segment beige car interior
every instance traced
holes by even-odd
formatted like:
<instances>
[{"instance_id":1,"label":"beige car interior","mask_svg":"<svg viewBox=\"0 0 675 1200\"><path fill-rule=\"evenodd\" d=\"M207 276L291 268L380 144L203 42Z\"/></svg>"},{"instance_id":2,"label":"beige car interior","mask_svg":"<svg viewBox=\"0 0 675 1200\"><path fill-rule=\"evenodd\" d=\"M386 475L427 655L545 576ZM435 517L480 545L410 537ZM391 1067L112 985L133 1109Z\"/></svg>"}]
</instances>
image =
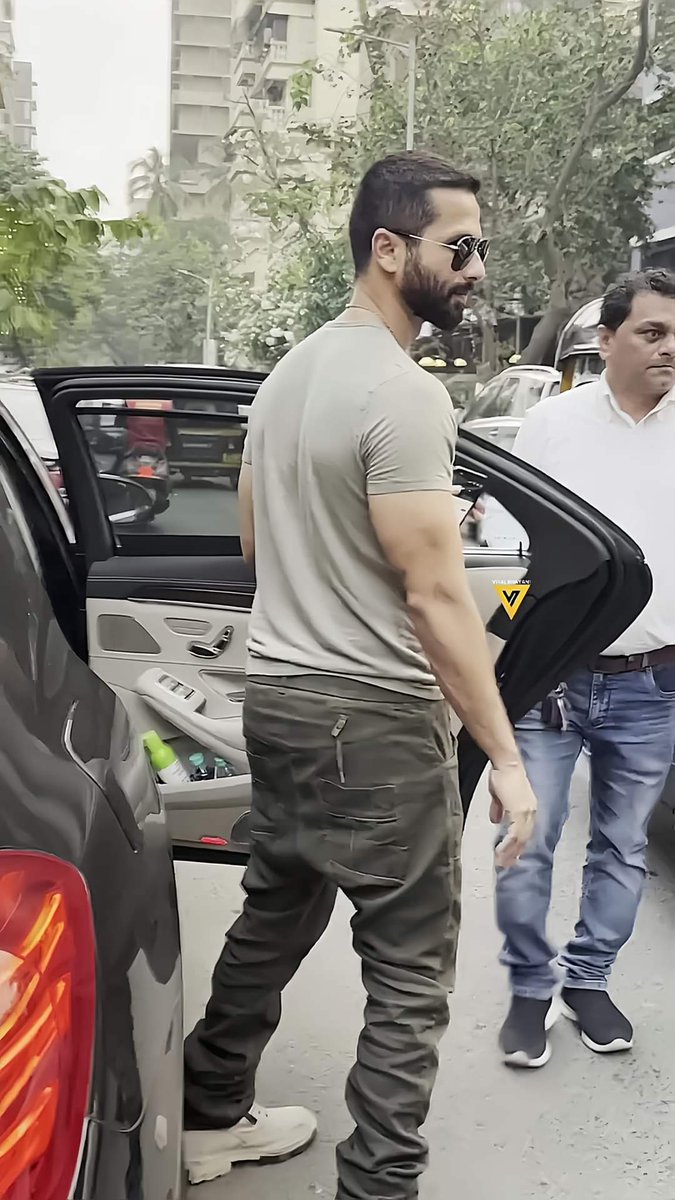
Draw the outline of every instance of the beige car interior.
<instances>
[{"instance_id":1,"label":"beige car interior","mask_svg":"<svg viewBox=\"0 0 675 1200\"><path fill-rule=\"evenodd\" d=\"M89 599L87 612L91 666L119 695L139 733L153 729L173 745L185 765L189 754L202 748L225 759L237 772L232 777L182 785L161 785L173 839L193 841L215 836L237 843L235 824L250 807L250 780L242 730L242 706L244 689L248 612L207 605L128 600ZM523 580L528 570L528 558L515 552L507 555L478 549L467 552L466 559L472 591L486 625L500 603L494 583ZM503 643L489 634L495 661Z\"/></svg>"}]
</instances>

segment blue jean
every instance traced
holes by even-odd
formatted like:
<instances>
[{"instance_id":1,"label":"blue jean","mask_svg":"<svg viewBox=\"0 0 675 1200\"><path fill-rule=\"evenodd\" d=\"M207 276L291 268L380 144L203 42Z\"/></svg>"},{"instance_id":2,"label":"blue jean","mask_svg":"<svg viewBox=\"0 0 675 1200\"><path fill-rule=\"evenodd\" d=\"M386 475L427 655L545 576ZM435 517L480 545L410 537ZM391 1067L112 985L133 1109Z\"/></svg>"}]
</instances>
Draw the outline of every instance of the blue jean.
<instances>
[{"instance_id":1,"label":"blue jean","mask_svg":"<svg viewBox=\"0 0 675 1200\"><path fill-rule=\"evenodd\" d=\"M531 842L517 866L497 873L496 894L497 923L505 939L500 961L508 968L513 994L543 1000L555 994L562 974L564 986L604 991L617 954L632 934L646 873L647 831L650 817L662 793L672 760L675 740L675 666L663 666L617 675L593 674L589 669L577 673L564 688L565 730L555 730L544 725L539 705L516 726L517 739L529 778L538 799L537 825ZM585 740L590 748L590 837L584 869L580 915L573 937L559 958L548 941L546 929L551 893L553 859L569 810L569 794L573 772Z\"/></svg>"}]
</instances>

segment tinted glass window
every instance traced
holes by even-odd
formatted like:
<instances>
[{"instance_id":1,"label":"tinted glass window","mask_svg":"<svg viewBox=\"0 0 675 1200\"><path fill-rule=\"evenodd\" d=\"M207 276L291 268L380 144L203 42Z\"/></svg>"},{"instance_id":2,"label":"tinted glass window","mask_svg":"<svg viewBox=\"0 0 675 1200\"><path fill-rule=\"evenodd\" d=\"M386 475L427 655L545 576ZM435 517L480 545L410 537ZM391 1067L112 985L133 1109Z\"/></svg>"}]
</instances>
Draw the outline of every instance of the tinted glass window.
<instances>
[{"instance_id":1,"label":"tinted glass window","mask_svg":"<svg viewBox=\"0 0 675 1200\"><path fill-rule=\"evenodd\" d=\"M97 472L134 481L146 491L151 501L150 510L118 527L125 537L135 533L237 537L239 533L237 487L247 422L234 417L230 411L219 416L216 401L209 413L206 404L186 415L173 412L170 404L148 413L146 401L142 412L129 403L109 401L106 413L88 412L86 407L78 407L78 417L90 447Z\"/></svg>"}]
</instances>

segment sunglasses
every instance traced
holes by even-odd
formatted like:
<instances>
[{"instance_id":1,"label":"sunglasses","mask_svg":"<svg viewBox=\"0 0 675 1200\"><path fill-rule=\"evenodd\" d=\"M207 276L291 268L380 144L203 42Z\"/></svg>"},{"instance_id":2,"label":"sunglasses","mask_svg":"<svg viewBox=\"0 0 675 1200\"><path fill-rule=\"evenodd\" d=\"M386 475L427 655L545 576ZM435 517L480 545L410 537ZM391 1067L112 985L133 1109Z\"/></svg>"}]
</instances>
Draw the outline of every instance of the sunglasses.
<instances>
[{"instance_id":1,"label":"sunglasses","mask_svg":"<svg viewBox=\"0 0 675 1200\"><path fill-rule=\"evenodd\" d=\"M391 230L396 236L420 242L426 242L453 251L452 269L457 272L461 271L476 253L483 263L488 257L490 245L489 239L466 235L462 236L455 243L447 243L397 230Z\"/></svg>"}]
</instances>

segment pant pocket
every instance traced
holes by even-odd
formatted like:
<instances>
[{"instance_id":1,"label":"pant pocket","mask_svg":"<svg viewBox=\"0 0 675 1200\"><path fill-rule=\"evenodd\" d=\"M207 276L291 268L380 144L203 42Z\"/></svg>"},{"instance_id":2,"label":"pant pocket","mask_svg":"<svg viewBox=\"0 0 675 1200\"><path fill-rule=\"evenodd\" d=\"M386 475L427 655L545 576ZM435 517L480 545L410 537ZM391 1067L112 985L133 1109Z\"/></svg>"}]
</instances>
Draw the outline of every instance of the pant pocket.
<instances>
[{"instance_id":1,"label":"pant pocket","mask_svg":"<svg viewBox=\"0 0 675 1200\"><path fill-rule=\"evenodd\" d=\"M651 668L652 676L657 693L664 699L669 700L675 700L675 664L666 664L668 665L655 666Z\"/></svg>"},{"instance_id":2,"label":"pant pocket","mask_svg":"<svg viewBox=\"0 0 675 1200\"><path fill-rule=\"evenodd\" d=\"M362 884L379 885L399 885L405 880L409 848L403 843L395 807L396 790L394 786L366 788L349 788L324 779L319 779L319 790L322 808L322 838L325 869L339 886L350 888L359 880Z\"/></svg>"},{"instance_id":3,"label":"pant pocket","mask_svg":"<svg viewBox=\"0 0 675 1200\"><path fill-rule=\"evenodd\" d=\"M354 822L377 823L387 823L394 822L397 816L395 804L396 788L393 784L374 785L369 787L359 786L350 786L320 778L320 792L322 804L327 814L336 818Z\"/></svg>"}]
</instances>

